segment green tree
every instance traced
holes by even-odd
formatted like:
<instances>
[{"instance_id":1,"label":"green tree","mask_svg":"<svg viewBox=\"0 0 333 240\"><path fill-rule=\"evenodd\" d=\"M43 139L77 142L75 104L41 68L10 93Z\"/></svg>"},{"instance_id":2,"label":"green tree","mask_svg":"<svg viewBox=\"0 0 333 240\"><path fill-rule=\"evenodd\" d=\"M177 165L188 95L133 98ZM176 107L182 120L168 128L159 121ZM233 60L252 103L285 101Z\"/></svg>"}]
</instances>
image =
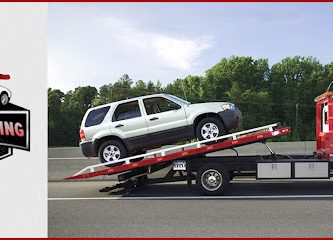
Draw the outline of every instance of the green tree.
<instances>
[{"instance_id":1,"label":"green tree","mask_svg":"<svg viewBox=\"0 0 333 240\"><path fill-rule=\"evenodd\" d=\"M96 87L87 86L85 87L79 87L74 90L74 92L68 92L64 97L65 100L62 109L62 114L63 118L62 123L64 126L64 131L62 134L64 139L63 144L69 146L74 146L78 144L79 140L79 131L81 122L84 115L86 111L90 106L97 93Z\"/></svg>"},{"instance_id":2,"label":"green tree","mask_svg":"<svg viewBox=\"0 0 333 240\"><path fill-rule=\"evenodd\" d=\"M112 93L112 100L115 101L123 100L128 98L132 97L132 91L131 86L133 83L132 79L126 74L124 74L119 80L112 85L110 85Z\"/></svg>"},{"instance_id":3,"label":"green tree","mask_svg":"<svg viewBox=\"0 0 333 240\"><path fill-rule=\"evenodd\" d=\"M64 98L64 93L57 89L53 89L49 88L48 91L48 144L51 146L56 146L60 145L63 139L61 134L58 134L60 133L63 127L62 122L62 102Z\"/></svg>"},{"instance_id":4,"label":"green tree","mask_svg":"<svg viewBox=\"0 0 333 240\"><path fill-rule=\"evenodd\" d=\"M328 79L325 75L324 66L316 59L312 57L304 57L296 56L292 58L285 58L280 62L272 66L270 76L270 82L269 93L274 103L273 110L273 114L276 120L280 119L284 125L292 126L294 130L293 138L296 140L306 140L313 139L315 135L315 107L313 100L315 97L323 92L328 84Z\"/></svg>"},{"instance_id":5,"label":"green tree","mask_svg":"<svg viewBox=\"0 0 333 240\"><path fill-rule=\"evenodd\" d=\"M203 86L203 97L206 99L225 99L228 97L226 93L232 86L235 81L244 92L247 89L257 91L263 88L268 79L269 72L268 59L261 59L255 60L250 57L238 57L234 56L228 59L223 57L216 65L206 71L205 80Z\"/></svg>"},{"instance_id":6,"label":"green tree","mask_svg":"<svg viewBox=\"0 0 333 240\"><path fill-rule=\"evenodd\" d=\"M234 82L231 88L226 93L231 102L235 103L241 110L243 114L242 129L247 129L271 123L269 118L271 111L270 97L267 91L255 91L248 89L244 91L239 87L238 83Z\"/></svg>"},{"instance_id":7,"label":"green tree","mask_svg":"<svg viewBox=\"0 0 333 240\"><path fill-rule=\"evenodd\" d=\"M99 88L99 92L98 93L95 97L92 102L93 105L96 106L112 102L112 85L110 84L106 85L104 85Z\"/></svg>"},{"instance_id":8,"label":"green tree","mask_svg":"<svg viewBox=\"0 0 333 240\"><path fill-rule=\"evenodd\" d=\"M194 76L190 75L184 78L179 78L163 87L159 80L156 84L151 81L137 80L134 85L132 80L126 73L115 82L100 86L98 93L96 88L89 86L76 88L74 91L70 91L65 94L57 89L48 89L49 146L76 146L78 142L78 132L82 117L91 104L95 106L133 97L157 93L169 93L188 100L194 103L212 101L230 101L236 104L241 110L244 116L242 123L242 129L250 128L275 122L280 122L284 125L293 127L293 134L276 140L315 140L315 106L313 99L325 91L328 85L333 79L333 62L324 66L316 59L312 57L304 57L296 56L283 59L269 68L267 59L254 59L250 57L242 57L235 56L228 58L223 58L215 65L206 71L205 76Z\"/></svg>"},{"instance_id":9,"label":"green tree","mask_svg":"<svg viewBox=\"0 0 333 240\"><path fill-rule=\"evenodd\" d=\"M203 98L203 79L205 78L198 76L192 76L190 75L183 79L183 84L184 90L188 100L189 101L194 103L203 101L202 96Z\"/></svg>"},{"instance_id":10,"label":"green tree","mask_svg":"<svg viewBox=\"0 0 333 240\"><path fill-rule=\"evenodd\" d=\"M143 96L148 94L148 89L146 83L142 80L138 80L140 81L137 81L131 91L133 96L134 97Z\"/></svg>"}]
</instances>

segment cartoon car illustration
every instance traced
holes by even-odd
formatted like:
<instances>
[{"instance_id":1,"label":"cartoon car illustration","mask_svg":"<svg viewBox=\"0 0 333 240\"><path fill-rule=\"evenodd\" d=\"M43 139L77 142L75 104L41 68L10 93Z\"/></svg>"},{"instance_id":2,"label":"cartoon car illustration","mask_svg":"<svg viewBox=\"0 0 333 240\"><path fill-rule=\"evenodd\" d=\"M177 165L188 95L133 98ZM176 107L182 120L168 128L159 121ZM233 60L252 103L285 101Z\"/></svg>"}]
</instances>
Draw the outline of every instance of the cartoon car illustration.
<instances>
[{"instance_id":1,"label":"cartoon car illustration","mask_svg":"<svg viewBox=\"0 0 333 240\"><path fill-rule=\"evenodd\" d=\"M3 106L7 105L9 102L12 95L11 91L7 88L3 86L0 86L0 104Z\"/></svg>"},{"instance_id":2,"label":"cartoon car illustration","mask_svg":"<svg viewBox=\"0 0 333 240\"><path fill-rule=\"evenodd\" d=\"M0 86L0 105L4 106L8 104L12 95L11 91L7 88L3 86ZM10 75L4 74L0 74L0 80L8 80L10 79Z\"/></svg>"}]
</instances>

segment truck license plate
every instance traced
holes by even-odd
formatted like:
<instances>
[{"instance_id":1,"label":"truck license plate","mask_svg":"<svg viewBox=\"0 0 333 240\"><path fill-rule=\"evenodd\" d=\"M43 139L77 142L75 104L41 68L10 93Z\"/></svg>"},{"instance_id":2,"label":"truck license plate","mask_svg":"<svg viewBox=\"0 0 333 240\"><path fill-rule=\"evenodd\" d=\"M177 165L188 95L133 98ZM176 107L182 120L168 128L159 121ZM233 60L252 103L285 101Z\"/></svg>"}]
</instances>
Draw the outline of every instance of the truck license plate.
<instances>
[{"instance_id":1,"label":"truck license plate","mask_svg":"<svg viewBox=\"0 0 333 240\"><path fill-rule=\"evenodd\" d=\"M186 170L186 161L174 161L173 164L173 170L177 171L182 170Z\"/></svg>"}]
</instances>

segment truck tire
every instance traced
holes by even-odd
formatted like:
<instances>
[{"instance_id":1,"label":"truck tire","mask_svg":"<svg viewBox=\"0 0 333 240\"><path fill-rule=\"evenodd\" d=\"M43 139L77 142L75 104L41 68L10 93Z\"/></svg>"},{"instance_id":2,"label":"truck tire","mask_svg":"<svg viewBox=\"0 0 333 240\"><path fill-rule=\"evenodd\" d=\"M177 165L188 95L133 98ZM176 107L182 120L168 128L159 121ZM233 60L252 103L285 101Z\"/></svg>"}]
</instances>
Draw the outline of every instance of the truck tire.
<instances>
[{"instance_id":1,"label":"truck tire","mask_svg":"<svg viewBox=\"0 0 333 240\"><path fill-rule=\"evenodd\" d=\"M101 144L100 148L99 146L98 155L101 163L104 163L109 162L114 160L118 160L122 158L126 158L128 155L127 149L125 147L120 141L114 140L108 140ZM108 165L105 166L111 167L119 165L120 165L124 162L119 162L121 163L117 163Z\"/></svg>"},{"instance_id":2,"label":"truck tire","mask_svg":"<svg viewBox=\"0 0 333 240\"><path fill-rule=\"evenodd\" d=\"M197 171L196 178L196 183L198 191L203 195L220 195L224 193L229 185L230 178L228 172L222 168L219 164L213 163L209 163L204 165Z\"/></svg>"},{"instance_id":3,"label":"truck tire","mask_svg":"<svg viewBox=\"0 0 333 240\"><path fill-rule=\"evenodd\" d=\"M215 138L226 134L226 131L222 122L222 121L217 118L213 117L208 117L203 119L197 124L196 129L196 136L199 141ZM208 144L212 144L215 142L210 142L212 143L206 143Z\"/></svg>"}]
</instances>

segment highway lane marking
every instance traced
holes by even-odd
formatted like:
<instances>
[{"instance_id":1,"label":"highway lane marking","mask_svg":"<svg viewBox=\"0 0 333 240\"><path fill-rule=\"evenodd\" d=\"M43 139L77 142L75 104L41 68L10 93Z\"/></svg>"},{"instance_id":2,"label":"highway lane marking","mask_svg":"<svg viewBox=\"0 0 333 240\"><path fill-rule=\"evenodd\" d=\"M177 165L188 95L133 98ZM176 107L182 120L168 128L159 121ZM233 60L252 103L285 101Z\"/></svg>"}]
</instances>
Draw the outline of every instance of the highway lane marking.
<instances>
[{"instance_id":1,"label":"highway lane marking","mask_svg":"<svg viewBox=\"0 0 333 240\"><path fill-rule=\"evenodd\" d=\"M58 157L56 158L48 158L48 160L61 160L65 159L70 160L91 160L98 159L97 157L95 158L77 157L64 157L60 158Z\"/></svg>"},{"instance_id":2,"label":"highway lane marking","mask_svg":"<svg viewBox=\"0 0 333 240\"><path fill-rule=\"evenodd\" d=\"M260 195L262 196L171 196L149 197L121 197L123 196L115 197L103 197L81 198L48 198L49 201L64 201L71 200L69 201L82 200L207 200L212 199L210 200L219 199L233 199L240 200L245 199L243 200L252 199L287 199L300 199L300 198L304 199L327 198L333 198L333 195L278 195L266 196Z\"/></svg>"},{"instance_id":3,"label":"highway lane marking","mask_svg":"<svg viewBox=\"0 0 333 240\"><path fill-rule=\"evenodd\" d=\"M78 149L79 151L80 147L49 147L48 150L62 150L66 149L64 150L71 149Z\"/></svg>"},{"instance_id":4,"label":"highway lane marking","mask_svg":"<svg viewBox=\"0 0 333 240\"><path fill-rule=\"evenodd\" d=\"M66 200L70 201L77 200L116 200L120 198L121 196L117 197L100 197L84 198L48 198L49 201L62 201Z\"/></svg>"}]
</instances>

